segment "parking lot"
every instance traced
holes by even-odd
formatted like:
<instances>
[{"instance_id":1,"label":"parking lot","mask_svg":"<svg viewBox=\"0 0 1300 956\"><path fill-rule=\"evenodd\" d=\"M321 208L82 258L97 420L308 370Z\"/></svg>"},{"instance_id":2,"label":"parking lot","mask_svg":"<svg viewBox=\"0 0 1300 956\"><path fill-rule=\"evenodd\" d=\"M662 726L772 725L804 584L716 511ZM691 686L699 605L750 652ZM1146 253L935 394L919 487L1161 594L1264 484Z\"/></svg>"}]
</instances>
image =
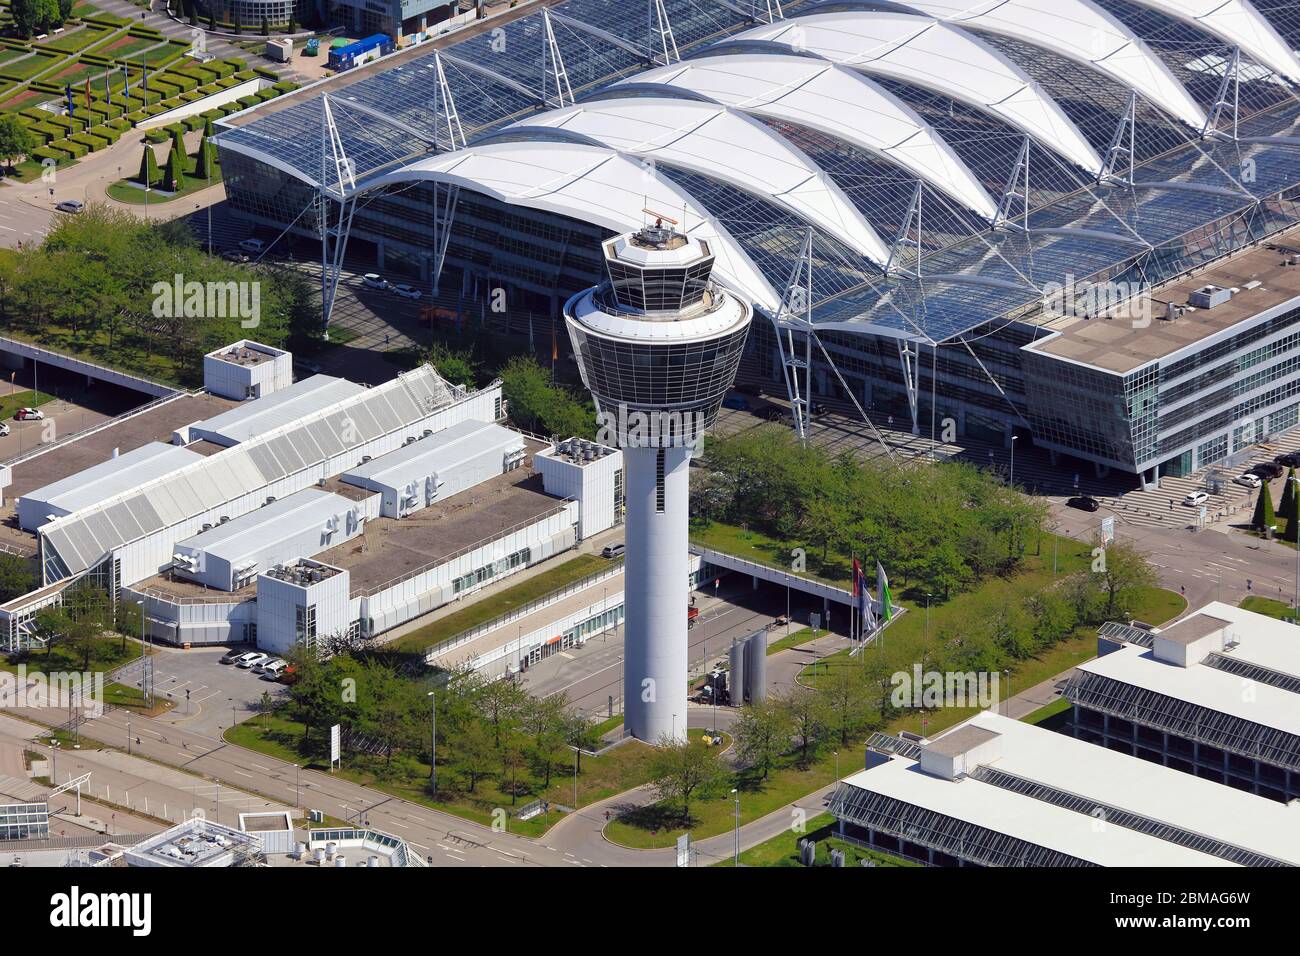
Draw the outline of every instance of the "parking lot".
<instances>
[{"instance_id":1,"label":"parking lot","mask_svg":"<svg viewBox=\"0 0 1300 956\"><path fill-rule=\"evenodd\" d=\"M224 646L184 649L161 648L154 658L156 696L173 701L173 710L156 719L160 723L170 723L191 731L218 736L235 721L242 721L256 713L265 692L277 700L287 694L286 685L261 679L263 675L218 662L228 649ZM137 683L138 677L134 675L129 683Z\"/></svg>"}]
</instances>

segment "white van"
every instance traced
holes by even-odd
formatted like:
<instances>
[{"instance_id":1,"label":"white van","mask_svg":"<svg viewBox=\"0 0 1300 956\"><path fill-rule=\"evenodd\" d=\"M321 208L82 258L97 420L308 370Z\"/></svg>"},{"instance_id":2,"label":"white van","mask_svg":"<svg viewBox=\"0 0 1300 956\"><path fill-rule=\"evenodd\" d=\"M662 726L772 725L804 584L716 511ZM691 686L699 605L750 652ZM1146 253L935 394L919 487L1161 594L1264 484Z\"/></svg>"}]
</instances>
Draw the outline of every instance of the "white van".
<instances>
[{"instance_id":1,"label":"white van","mask_svg":"<svg viewBox=\"0 0 1300 956\"><path fill-rule=\"evenodd\" d=\"M259 669L264 680L272 681L276 681L288 666L286 661L278 659L262 665Z\"/></svg>"}]
</instances>

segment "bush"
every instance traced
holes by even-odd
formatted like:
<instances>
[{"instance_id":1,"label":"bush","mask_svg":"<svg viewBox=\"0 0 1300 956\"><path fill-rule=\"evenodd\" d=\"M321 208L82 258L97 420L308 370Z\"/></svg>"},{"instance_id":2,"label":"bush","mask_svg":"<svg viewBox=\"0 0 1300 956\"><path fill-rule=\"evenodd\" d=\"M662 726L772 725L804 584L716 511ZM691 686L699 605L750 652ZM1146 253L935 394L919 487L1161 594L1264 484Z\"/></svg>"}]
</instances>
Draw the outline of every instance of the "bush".
<instances>
[{"instance_id":1,"label":"bush","mask_svg":"<svg viewBox=\"0 0 1300 956\"><path fill-rule=\"evenodd\" d=\"M50 144L50 148L58 149L68 154L74 158L80 159L90 152L90 148L84 144L75 141L70 139L62 139L54 142Z\"/></svg>"}]
</instances>

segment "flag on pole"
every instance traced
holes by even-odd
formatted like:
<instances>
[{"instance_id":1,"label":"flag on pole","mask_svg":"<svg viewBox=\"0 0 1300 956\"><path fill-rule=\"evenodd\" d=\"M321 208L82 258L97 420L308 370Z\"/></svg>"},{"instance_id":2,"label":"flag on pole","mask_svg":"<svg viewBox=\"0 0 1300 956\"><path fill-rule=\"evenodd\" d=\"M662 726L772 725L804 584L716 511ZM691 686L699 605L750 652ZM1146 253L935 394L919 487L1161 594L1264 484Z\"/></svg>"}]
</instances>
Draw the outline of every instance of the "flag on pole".
<instances>
[{"instance_id":1,"label":"flag on pole","mask_svg":"<svg viewBox=\"0 0 1300 956\"><path fill-rule=\"evenodd\" d=\"M860 596L860 564L857 558L853 556L852 563L852 600L850 606L850 640L857 639L859 633L856 628L858 624L857 613Z\"/></svg>"},{"instance_id":2,"label":"flag on pole","mask_svg":"<svg viewBox=\"0 0 1300 956\"><path fill-rule=\"evenodd\" d=\"M88 76L85 80L85 90L84 88L85 104L86 108L89 109L91 102L91 92L90 79Z\"/></svg>"},{"instance_id":3,"label":"flag on pole","mask_svg":"<svg viewBox=\"0 0 1300 956\"><path fill-rule=\"evenodd\" d=\"M861 617L862 632L864 637L870 634L876 628L876 620L870 593L866 583L865 574L862 570L858 569L855 584L855 591L859 613Z\"/></svg>"},{"instance_id":4,"label":"flag on pole","mask_svg":"<svg viewBox=\"0 0 1300 956\"><path fill-rule=\"evenodd\" d=\"M148 70L147 63L142 63L142 87L146 92L148 89Z\"/></svg>"},{"instance_id":5,"label":"flag on pole","mask_svg":"<svg viewBox=\"0 0 1300 956\"><path fill-rule=\"evenodd\" d=\"M110 105L112 105L110 80L110 73L104 73L105 86L106 102Z\"/></svg>"},{"instance_id":6,"label":"flag on pole","mask_svg":"<svg viewBox=\"0 0 1300 956\"><path fill-rule=\"evenodd\" d=\"M893 613L891 596L887 577L881 563L877 561L876 570L878 599L880 607L882 621L890 621Z\"/></svg>"},{"instance_id":7,"label":"flag on pole","mask_svg":"<svg viewBox=\"0 0 1300 956\"><path fill-rule=\"evenodd\" d=\"M127 65L124 63L122 66L124 78L124 96L129 98L129 73Z\"/></svg>"},{"instance_id":8,"label":"flag on pole","mask_svg":"<svg viewBox=\"0 0 1300 956\"><path fill-rule=\"evenodd\" d=\"M73 95L69 84L65 84L65 95L68 115L71 117L75 117L75 113Z\"/></svg>"}]
</instances>

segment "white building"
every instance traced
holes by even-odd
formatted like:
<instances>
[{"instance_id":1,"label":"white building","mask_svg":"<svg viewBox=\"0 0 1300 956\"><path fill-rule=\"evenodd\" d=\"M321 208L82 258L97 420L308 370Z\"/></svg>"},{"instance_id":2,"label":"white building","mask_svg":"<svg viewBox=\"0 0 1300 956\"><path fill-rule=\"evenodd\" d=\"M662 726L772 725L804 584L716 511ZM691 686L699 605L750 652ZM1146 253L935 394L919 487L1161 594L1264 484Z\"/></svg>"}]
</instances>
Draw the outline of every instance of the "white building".
<instances>
[{"instance_id":1,"label":"white building","mask_svg":"<svg viewBox=\"0 0 1300 956\"><path fill-rule=\"evenodd\" d=\"M192 818L154 835L126 849L124 855L127 865L134 867L171 868L212 868L262 865L264 861L261 843L257 836L201 818Z\"/></svg>"},{"instance_id":2,"label":"white building","mask_svg":"<svg viewBox=\"0 0 1300 956\"><path fill-rule=\"evenodd\" d=\"M242 340L212 352L204 356L204 387L213 394L236 400L265 397L292 384L292 353L248 340Z\"/></svg>"},{"instance_id":3,"label":"white building","mask_svg":"<svg viewBox=\"0 0 1300 956\"><path fill-rule=\"evenodd\" d=\"M214 527L177 544L174 559L177 573L204 585L226 591L236 590L252 582L259 572L298 557L309 557L356 537L363 529L366 515L363 507L338 495L310 487L285 498L269 501L264 507Z\"/></svg>"},{"instance_id":4,"label":"white building","mask_svg":"<svg viewBox=\"0 0 1300 956\"><path fill-rule=\"evenodd\" d=\"M1288 806L987 711L927 742L877 735L869 742L866 768L843 779L829 805L842 835L888 852L939 865L1016 866L1294 866L1300 863L1300 806Z\"/></svg>"},{"instance_id":5,"label":"white building","mask_svg":"<svg viewBox=\"0 0 1300 956\"><path fill-rule=\"evenodd\" d=\"M623 523L625 507L623 489L623 454L617 449L579 438L569 438L534 456L534 467L543 477L547 492L556 496L577 499L581 504L580 538L586 538L612 527Z\"/></svg>"},{"instance_id":6,"label":"white building","mask_svg":"<svg viewBox=\"0 0 1300 956\"><path fill-rule=\"evenodd\" d=\"M1165 628L1153 632L1111 623L1103 627L1099 658L1080 665L1062 694L1073 703L1074 736L1280 801L1300 798L1300 635L1293 624L1215 601Z\"/></svg>"},{"instance_id":7,"label":"white building","mask_svg":"<svg viewBox=\"0 0 1300 956\"><path fill-rule=\"evenodd\" d=\"M351 612L348 571L304 559L264 571L257 579L257 644L260 649L279 654L287 653L299 641L309 647L316 646L317 638L347 635L355 617Z\"/></svg>"},{"instance_id":8,"label":"white building","mask_svg":"<svg viewBox=\"0 0 1300 956\"><path fill-rule=\"evenodd\" d=\"M423 509L438 499L444 499L519 466L526 455L524 438L517 433L490 422L465 420L438 432L431 431L397 450L363 463L343 473L341 481L381 494L381 514L386 517L399 518Z\"/></svg>"},{"instance_id":9,"label":"white building","mask_svg":"<svg viewBox=\"0 0 1300 956\"><path fill-rule=\"evenodd\" d=\"M306 379L279 389L272 395L244 403L216 417L188 426L188 441L205 440L225 446L235 445L295 422L317 409L337 404L354 398L365 391L364 385L326 375L314 375Z\"/></svg>"},{"instance_id":10,"label":"white building","mask_svg":"<svg viewBox=\"0 0 1300 956\"><path fill-rule=\"evenodd\" d=\"M16 502L20 527L33 531L53 520L94 505L137 487L150 480L173 472L202 458L199 454L186 448L160 442L150 442L24 495Z\"/></svg>"}]
</instances>

